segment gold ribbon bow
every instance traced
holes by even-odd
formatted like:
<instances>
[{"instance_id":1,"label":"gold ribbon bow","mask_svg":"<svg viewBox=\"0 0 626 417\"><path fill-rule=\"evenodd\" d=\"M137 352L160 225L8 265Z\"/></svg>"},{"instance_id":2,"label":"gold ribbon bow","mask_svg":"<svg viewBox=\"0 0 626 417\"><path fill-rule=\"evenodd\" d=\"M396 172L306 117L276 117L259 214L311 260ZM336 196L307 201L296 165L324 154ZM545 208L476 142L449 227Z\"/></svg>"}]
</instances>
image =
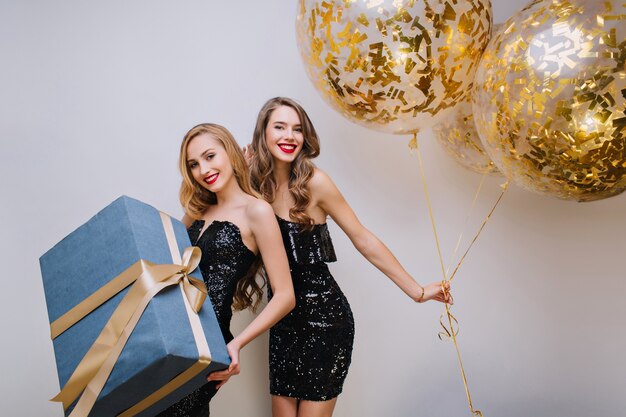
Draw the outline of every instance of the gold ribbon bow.
<instances>
[{"instance_id":1,"label":"gold ribbon bow","mask_svg":"<svg viewBox=\"0 0 626 417\"><path fill-rule=\"evenodd\" d=\"M185 248L181 261L169 216L161 213L168 243L174 264L154 264L143 259L138 261L51 324L51 335L54 339L94 310L130 285L132 285L110 318L65 385L52 401L62 402L65 410L80 396L70 416L87 416L95 403L127 341L151 299L162 290L178 284L184 296L184 300L198 349L200 358L192 372L182 373L158 392L120 415L133 415L143 410L192 378L210 363L210 352L197 315L208 295L204 282L190 276L191 272L197 268L201 257L201 250L196 247Z\"/></svg>"}]
</instances>

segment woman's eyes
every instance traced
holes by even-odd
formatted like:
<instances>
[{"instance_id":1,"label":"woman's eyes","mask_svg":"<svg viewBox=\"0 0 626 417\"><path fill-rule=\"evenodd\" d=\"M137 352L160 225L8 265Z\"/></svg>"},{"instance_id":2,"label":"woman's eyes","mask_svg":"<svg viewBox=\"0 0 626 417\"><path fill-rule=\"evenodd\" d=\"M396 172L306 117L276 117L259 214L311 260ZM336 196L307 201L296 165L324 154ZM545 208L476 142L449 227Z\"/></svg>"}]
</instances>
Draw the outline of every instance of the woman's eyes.
<instances>
[{"instance_id":1,"label":"woman's eyes","mask_svg":"<svg viewBox=\"0 0 626 417\"><path fill-rule=\"evenodd\" d=\"M188 165L190 169L193 169L199 166L199 163L195 161L191 162ZM206 160L210 160L214 158L216 154L214 153L208 153L210 154L206 154L205 157Z\"/></svg>"},{"instance_id":2,"label":"woman's eyes","mask_svg":"<svg viewBox=\"0 0 626 417\"><path fill-rule=\"evenodd\" d=\"M273 127L278 130L284 130L285 128L285 127L281 125L277 125ZM302 133L302 128L300 127L293 129L295 132Z\"/></svg>"}]
</instances>

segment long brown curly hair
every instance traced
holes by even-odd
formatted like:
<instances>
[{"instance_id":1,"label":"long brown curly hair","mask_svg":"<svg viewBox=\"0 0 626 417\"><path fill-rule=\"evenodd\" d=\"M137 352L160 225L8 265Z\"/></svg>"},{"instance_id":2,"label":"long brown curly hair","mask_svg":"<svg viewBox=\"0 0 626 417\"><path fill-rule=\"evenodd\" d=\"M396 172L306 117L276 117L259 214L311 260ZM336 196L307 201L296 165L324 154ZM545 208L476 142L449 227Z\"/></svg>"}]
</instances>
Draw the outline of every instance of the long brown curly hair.
<instances>
[{"instance_id":1,"label":"long brown curly hair","mask_svg":"<svg viewBox=\"0 0 626 417\"><path fill-rule=\"evenodd\" d=\"M216 124L204 123L196 126L189 130L181 143L179 159L179 167L182 177L182 181L179 192L179 199L186 213L194 220L199 220L210 206L217 203L217 198L215 194L200 185L194 178L187 160L188 156L187 149L190 142L196 137L202 134L207 134L221 143L225 149L233 169L233 173L240 188L246 193L255 197L261 197L251 188L249 171L243 154L238 144L230 132L225 128ZM256 310L262 298L262 286L256 281L257 274L264 280L263 274L260 272L262 263L259 255L257 258L243 279L238 281L235 292L232 306L234 310L242 310L249 308Z\"/></svg>"},{"instance_id":2,"label":"long brown curly hair","mask_svg":"<svg viewBox=\"0 0 626 417\"><path fill-rule=\"evenodd\" d=\"M314 221L306 212L311 199L310 192L307 185L314 173L315 166L311 160L320 154L320 142L312 122L304 109L292 99L283 97L275 97L266 102L259 112L250 148L251 152L250 165L251 183L253 188L267 201L271 203L276 197L277 184L273 175L274 165L273 159L266 142L266 129L273 111L282 106L287 106L293 109L299 115L304 141L302 149L291 164L288 186L289 191L295 202L294 206L289 209L289 216L303 225L304 231L313 229Z\"/></svg>"}]
</instances>

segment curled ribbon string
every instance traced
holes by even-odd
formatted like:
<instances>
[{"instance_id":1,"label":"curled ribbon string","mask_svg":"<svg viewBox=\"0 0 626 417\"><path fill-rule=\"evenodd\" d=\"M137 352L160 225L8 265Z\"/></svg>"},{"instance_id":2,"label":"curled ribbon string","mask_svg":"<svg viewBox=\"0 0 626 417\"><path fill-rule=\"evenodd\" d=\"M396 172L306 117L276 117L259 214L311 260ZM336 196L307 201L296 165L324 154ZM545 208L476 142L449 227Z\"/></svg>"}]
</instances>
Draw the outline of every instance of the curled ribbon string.
<instances>
[{"instance_id":1,"label":"curled ribbon string","mask_svg":"<svg viewBox=\"0 0 626 417\"><path fill-rule=\"evenodd\" d=\"M423 167L423 164L417 141L417 135L415 132L408 146L416 151L419 164L420 175L424 190L428 207L429 215L435 239L439 259L443 277L442 284L442 290L446 299L451 296L445 287L445 283L450 282L458 270L464 259L483 229L495 209L499 203L508 186L508 182L503 186L503 190L490 212L483 222L464 254L461 258L451 276L448 278L440 248L439 240L426 180ZM457 319L450 311L450 305L446 303L445 306L446 311L440 317L440 324L443 329L438 335L441 340L445 338L450 339L453 341L457 355L461 374L470 410L473 416L483 417L482 411L474 409L462 360L456 336L459 334L459 323ZM482 185L482 180L474 199L474 203ZM458 247L458 242L455 250L455 254ZM447 318L448 325L444 324Z\"/></svg>"},{"instance_id":2,"label":"curled ribbon string","mask_svg":"<svg viewBox=\"0 0 626 417\"><path fill-rule=\"evenodd\" d=\"M458 321L454 315L450 311L450 309L446 309L448 310L440 315L440 325L443 330L438 333L439 340L451 339L459 334L459 330L460 330ZM449 328L445 321L446 317L448 320ZM444 293L446 293L447 289L446 291L444 287Z\"/></svg>"},{"instance_id":3,"label":"curled ribbon string","mask_svg":"<svg viewBox=\"0 0 626 417\"><path fill-rule=\"evenodd\" d=\"M456 337L459 332L459 326L458 321L455 316L451 312L450 304L445 304L446 313L440 316L440 322L445 332L445 337L452 340L454 344L460 366L460 370L464 384L467 399L471 413L475 416L483 417L483 414L480 410L474 409L468 385L466 376L461 357ZM448 296L448 292L442 282L442 290L446 296ZM447 317L449 328L443 323L443 317ZM443 340L442 335L440 331L439 336L440 340ZM454 325L456 325L456 330L454 326Z\"/></svg>"},{"instance_id":4,"label":"curled ribbon string","mask_svg":"<svg viewBox=\"0 0 626 417\"><path fill-rule=\"evenodd\" d=\"M51 324L53 339L102 304L132 283L131 287L120 303L96 340L81 361L59 394L51 400L63 403L64 409L68 408L79 395L84 392L71 415L87 415L105 383L120 352L150 300L160 291L169 286L180 284L191 308L197 313L201 309L207 293L204 283L188 275L198 266L201 256L200 248L195 247L185 248L182 264L173 264L155 265L145 260L141 260L116 277L108 284L82 302L56 321ZM93 381L96 375L104 375L100 380L101 387L97 390L92 389ZM133 272L141 271L139 276L129 277L129 270ZM103 371L103 366L106 362L111 367L107 372ZM88 407L78 406L87 402L91 403ZM117 355L111 354L119 349ZM58 326L57 321L63 324Z\"/></svg>"}]
</instances>

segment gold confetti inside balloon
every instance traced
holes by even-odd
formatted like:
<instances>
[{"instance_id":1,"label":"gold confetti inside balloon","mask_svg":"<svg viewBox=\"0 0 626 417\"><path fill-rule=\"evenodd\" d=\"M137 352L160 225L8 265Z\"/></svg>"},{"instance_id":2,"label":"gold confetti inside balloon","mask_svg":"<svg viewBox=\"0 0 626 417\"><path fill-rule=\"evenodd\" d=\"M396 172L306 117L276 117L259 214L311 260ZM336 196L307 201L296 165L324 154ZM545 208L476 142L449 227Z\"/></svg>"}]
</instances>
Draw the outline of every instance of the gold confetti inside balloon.
<instances>
[{"instance_id":1,"label":"gold confetti inside balloon","mask_svg":"<svg viewBox=\"0 0 626 417\"><path fill-rule=\"evenodd\" d=\"M492 174L499 173L497 168L484 149L476 129L472 112L471 102L466 101L457 105L453 113L443 122L433 127L433 132L436 138L448 154L454 158L460 165L473 171L482 174L487 173Z\"/></svg>"},{"instance_id":2,"label":"gold confetti inside balloon","mask_svg":"<svg viewBox=\"0 0 626 417\"><path fill-rule=\"evenodd\" d=\"M324 99L334 108L350 120L374 130L397 134L412 133L431 126L442 119L458 103L465 101L470 90L477 63L488 41L492 24L490 0L301 0L296 25L299 48L309 77Z\"/></svg>"},{"instance_id":3,"label":"gold confetti inside balloon","mask_svg":"<svg viewBox=\"0 0 626 417\"><path fill-rule=\"evenodd\" d=\"M476 74L473 107L476 125L485 149L503 174L526 189L571 200L590 201L614 196L626 190L626 82L626 3L622 0L535 0L510 19L495 33L484 54Z\"/></svg>"}]
</instances>

